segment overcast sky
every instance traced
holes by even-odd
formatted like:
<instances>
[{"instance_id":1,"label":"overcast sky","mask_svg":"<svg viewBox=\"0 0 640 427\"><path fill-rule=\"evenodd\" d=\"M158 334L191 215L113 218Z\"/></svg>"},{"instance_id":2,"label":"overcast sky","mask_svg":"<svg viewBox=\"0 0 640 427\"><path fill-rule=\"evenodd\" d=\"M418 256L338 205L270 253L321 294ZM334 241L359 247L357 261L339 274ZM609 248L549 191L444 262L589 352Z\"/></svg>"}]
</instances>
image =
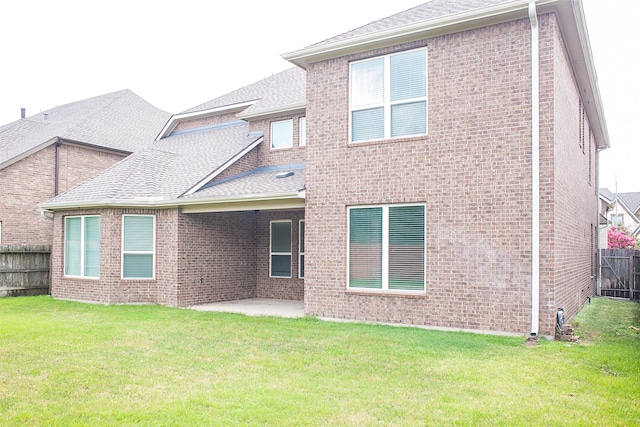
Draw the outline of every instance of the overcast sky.
<instances>
[{"instance_id":1,"label":"overcast sky","mask_svg":"<svg viewBox=\"0 0 640 427\"><path fill-rule=\"evenodd\" d=\"M177 113L292 66L279 56L425 2L420 0L375 1L367 0L324 0L320 2L302 2L298 0L251 1L163 0L112 0L105 2L66 0L31 0L27 1L3 1L0 6L0 125L19 119L21 107L26 107L28 116L56 106L127 88L157 107L172 113ZM640 14L635 0L584 0L585 12L612 148L601 153L600 185L614 191L616 176L619 192L640 191L640 154L638 133L633 125L640 121L640 50L637 30Z\"/></svg>"}]
</instances>

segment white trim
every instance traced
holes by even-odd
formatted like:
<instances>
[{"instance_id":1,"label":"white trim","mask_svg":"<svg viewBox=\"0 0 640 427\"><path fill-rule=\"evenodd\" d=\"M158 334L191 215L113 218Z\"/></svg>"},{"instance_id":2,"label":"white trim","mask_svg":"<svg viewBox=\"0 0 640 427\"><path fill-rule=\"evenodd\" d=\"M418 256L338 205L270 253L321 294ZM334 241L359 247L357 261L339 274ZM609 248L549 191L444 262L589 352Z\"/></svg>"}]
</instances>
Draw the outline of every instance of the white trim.
<instances>
[{"instance_id":1,"label":"white trim","mask_svg":"<svg viewBox=\"0 0 640 427\"><path fill-rule=\"evenodd\" d=\"M279 106L271 108L265 109L260 109L255 112L252 111L242 112L236 115L240 119L264 119L283 115L288 114L294 114L304 112L306 108L306 102L298 102L300 103L291 104L284 106Z\"/></svg>"},{"instance_id":2,"label":"white trim","mask_svg":"<svg viewBox=\"0 0 640 427\"><path fill-rule=\"evenodd\" d=\"M306 146L306 116L302 117L299 117L298 122L298 144L301 148ZM304 123L304 126L301 126L302 123ZM304 127L304 130L301 130L302 127Z\"/></svg>"},{"instance_id":3,"label":"white trim","mask_svg":"<svg viewBox=\"0 0 640 427\"><path fill-rule=\"evenodd\" d=\"M401 295L412 294L422 295L426 294L426 276L427 272L426 263L426 245L427 221L426 214L427 212L426 203L400 203L396 204L380 204L347 206L346 224L347 226L346 239L347 243L346 254L346 290L352 292L378 294L397 294ZM402 207L404 206L421 206L424 210L424 227L423 268L423 290L411 290L389 289L389 212L389 208L394 207ZM350 218L350 211L354 209L362 209L365 208L382 208L382 274L382 288L368 288L350 287L350 227L351 223Z\"/></svg>"},{"instance_id":4,"label":"white trim","mask_svg":"<svg viewBox=\"0 0 640 427\"><path fill-rule=\"evenodd\" d=\"M122 214L121 235L121 274L120 278L123 280L155 280L156 264L156 214ZM152 217L153 221L152 228L152 251L125 251L124 245L125 235L125 217ZM152 255L152 277L134 278L124 277L124 262L125 252L128 254L139 254Z\"/></svg>"},{"instance_id":5,"label":"white trim","mask_svg":"<svg viewBox=\"0 0 640 427\"><path fill-rule=\"evenodd\" d=\"M63 239L63 277L74 278L91 279L95 280L100 279L100 274L97 276L87 276L84 274L85 266L85 218L98 218L100 221L100 215L71 215L63 217L64 226ZM80 218L80 275L66 275L67 257L67 231L68 227L67 223L67 219L72 219L75 218ZM99 271L101 266L99 262ZM99 232L99 239L101 237Z\"/></svg>"},{"instance_id":6,"label":"white trim","mask_svg":"<svg viewBox=\"0 0 640 427\"><path fill-rule=\"evenodd\" d=\"M190 195L196 192L203 186L209 182L228 168L256 147L265 139L261 137L226 162L221 166L214 171L196 184L180 196Z\"/></svg>"},{"instance_id":7,"label":"white trim","mask_svg":"<svg viewBox=\"0 0 640 427\"><path fill-rule=\"evenodd\" d=\"M540 198L540 126L539 108L540 104L539 85L540 81L539 72L539 34L538 21L535 0L529 0L529 16L531 27L531 106L532 112L531 121L532 133L531 137L532 143L532 220L531 240L532 248L531 301L531 337L537 337L539 330L540 292Z\"/></svg>"},{"instance_id":8,"label":"white trim","mask_svg":"<svg viewBox=\"0 0 640 427\"><path fill-rule=\"evenodd\" d=\"M293 233L292 224L292 220L273 220L269 222L269 278L292 278L292 252L293 246L291 240ZM289 238L290 250L289 252L273 252L272 246L273 240L273 229L271 225L275 223L289 223L290 227L290 234ZM272 276L272 258L274 255L285 256L290 256L289 276Z\"/></svg>"},{"instance_id":9,"label":"white trim","mask_svg":"<svg viewBox=\"0 0 640 427\"><path fill-rule=\"evenodd\" d=\"M304 245L304 241L301 230L304 228L305 221L306 220L302 219L298 221L298 278L304 279L304 274L301 274L301 259L303 259L304 255L304 251L302 251L303 245ZM305 232L306 234L306 229Z\"/></svg>"},{"instance_id":10,"label":"white trim","mask_svg":"<svg viewBox=\"0 0 640 427\"><path fill-rule=\"evenodd\" d=\"M192 112L176 114L171 117L155 139L157 141L171 134L171 133L180 122L187 120L204 117L220 113L240 110L255 104L259 100L252 100L239 103L233 104Z\"/></svg>"},{"instance_id":11,"label":"white trim","mask_svg":"<svg viewBox=\"0 0 640 427\"><path fill-rule=\"evenodd\" d=\"M374 141L408 138L428 135L428 113L429 109L428 94L428 50L426 46L419 48L386 54L351 62L349 64L349 93L348 142L350 144L356 144ZM391 74L390 67L391 57L417 51L425 51L425 95L420 97L403 99L396 101L391 101ZM354 80L352 75L353 65L379 59L383 59L383 99L381 103L377 103L366 105L353 106L352 101L353 94L352 89L352 85ZM425 132L421 133L396 136L392 136L392 132L391 111L393 106L409 104L423 102L425 103ZM380 138L353 141L353 125L352 120L354 111L362 111L381 107L383 110L383 136Z\"/></svg>"}]
</instances>

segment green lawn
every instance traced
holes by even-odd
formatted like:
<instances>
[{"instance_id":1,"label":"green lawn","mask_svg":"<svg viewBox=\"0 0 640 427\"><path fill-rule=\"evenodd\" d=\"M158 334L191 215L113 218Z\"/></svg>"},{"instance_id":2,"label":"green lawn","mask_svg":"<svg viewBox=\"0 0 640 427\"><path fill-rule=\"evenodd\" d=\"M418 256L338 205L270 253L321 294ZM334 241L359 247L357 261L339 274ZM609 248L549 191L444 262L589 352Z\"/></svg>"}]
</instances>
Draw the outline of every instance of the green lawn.
<instances>
[{"instance_id":1,"label":"green lawn","mask_svg":"<svg viewBox=\"0 0 640 427\"><path fill-rule=\"evenodd\" d=\"M640 425L640 306L630 302L594 299L573 322L582 338L579 344L542 341L535 347L523 347L524 338L516 338L433 331L409 328L325 322L312 319L285 319L190 311L153 306L103 306L52 300L48 297L0 298L0 426L108 426L306 425L310 426L517 425L599 426Z\"/></svg>"}]
</instances>

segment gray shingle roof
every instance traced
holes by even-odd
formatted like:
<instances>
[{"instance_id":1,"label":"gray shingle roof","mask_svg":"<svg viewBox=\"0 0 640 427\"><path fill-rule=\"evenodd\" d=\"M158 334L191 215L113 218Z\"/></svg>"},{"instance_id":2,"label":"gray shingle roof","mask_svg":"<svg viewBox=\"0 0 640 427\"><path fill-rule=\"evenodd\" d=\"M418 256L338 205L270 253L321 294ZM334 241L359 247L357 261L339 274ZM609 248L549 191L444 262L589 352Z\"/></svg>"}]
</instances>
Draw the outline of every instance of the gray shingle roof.
<instances>
[{"instance_id":1,"label":"gray shingle roof","mask_svg":"<svg viewBox=\"0 0 640 427\"><path fill-rule=\"evenodd\" d=\"M208 184L194 194L185 197L185 199L196 199L203 198L210 199L234 197L246 197L291 192L297 192L305 189L305 175L304 164L268 166L258 168L246 173L240 174ZM278 178L278 174L286 172L292 172L291 176Z\"/></svg>"},{"instance_id":2,"label":"gray shingle roof","mask_svg":"<svg viewBox=\"0 0 640 427\"><path fill-rule=\"evenodd\" d=\"M91 179L44 203L45 208L63 204L82 204L96 202L106 203L171 200L180 196L203 179L253 143L261 139L263 135L256 133L249 133L249 125L245 122L237 122L230 126L226 125L207 129L200 132L193 132L168 137L153 143Z\"/></svg>"},{"instance_id":3,"label":"gray shingle roof","mask_svg":"<svg viewBox=\"0 0 640 427\"><path fill-rule=\"evenodd\" d=\"M248 101L259 101L244 111L243 114L259 115L262 111L268 111L272 109L292 106L304 104L306 95L306 72L298 67L294 67L214 99L185 111L182 113L190 113L220 107L231 105Z\"/></svg>"},{"instance_id":4,"label":"gray shingle roof","mask_svg":"<svg viewBox=\"0 0 640 427\"><path fill-rule=\"evenodd\" d=\"M55 107L33 116L0 126L0 165L29 151L57 137L64 139L127 152L132 152L141 148L147 143L153 140L172 115L156 108L129 90L123 90Z\"/></svg>"},{"instance_id":5,"label":"gray shingle roof","mask_svg":"<svg viewBox=\"0 0 640 427\"><path fill-rule=\"evenodd\" d=\"M370 23L355 29L314 44L307 47L319 46L370 34L424 21L428 21L449 15L460 13L504 3L512 2L514 0L431 0L431 1L407 10L379 20Z\"/></svg>"}]
</instances>

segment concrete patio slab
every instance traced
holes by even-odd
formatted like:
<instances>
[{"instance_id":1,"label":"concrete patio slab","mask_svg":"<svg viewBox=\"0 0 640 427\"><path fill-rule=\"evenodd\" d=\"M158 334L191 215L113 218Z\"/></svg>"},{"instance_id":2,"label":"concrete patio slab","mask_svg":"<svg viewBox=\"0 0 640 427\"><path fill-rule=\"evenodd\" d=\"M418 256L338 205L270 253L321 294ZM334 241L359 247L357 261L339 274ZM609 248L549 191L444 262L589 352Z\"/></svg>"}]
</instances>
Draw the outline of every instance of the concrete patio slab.
<instances>
[{"instance_id":1,"label":"concrete patio slab","mask_svg":"<svg viewBox=\"0 0 640 427\"><path fill-rule=\"evenodd\" d=\"M221 302L193 306L188 308L200 311L211 311L237 313L253 316L272 316L290 318L304 317L304 305L303 301L296 301L260 298L247 299Z\"/></svg>"}]
</instances>

